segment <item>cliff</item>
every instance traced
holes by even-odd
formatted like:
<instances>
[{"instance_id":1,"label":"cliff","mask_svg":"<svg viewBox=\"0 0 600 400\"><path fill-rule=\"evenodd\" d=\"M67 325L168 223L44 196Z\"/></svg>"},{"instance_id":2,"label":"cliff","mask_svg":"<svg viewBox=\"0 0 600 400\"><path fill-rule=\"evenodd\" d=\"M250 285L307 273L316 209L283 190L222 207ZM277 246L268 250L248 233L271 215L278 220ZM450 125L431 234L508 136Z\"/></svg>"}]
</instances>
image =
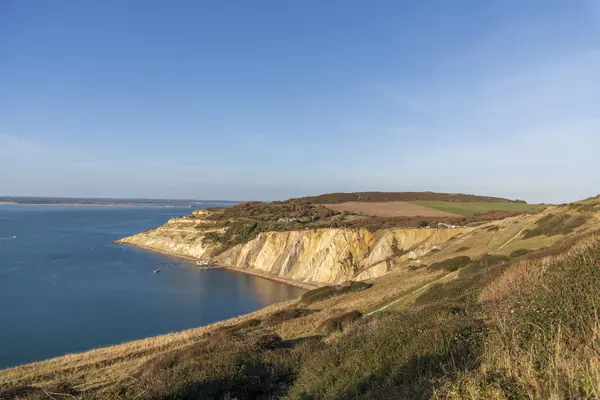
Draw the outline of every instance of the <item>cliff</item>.
<instances>
[{"instance_id":1,"label":"cliff","mask_svg":"<svg viewBox=\"0 0 600 400\"><path fill-rule=\"evenodd\" d=\"M365 280L381 276L389 272L398 260L423 256L455 235L471 230L471 228L441 229L384 229L372 233L365 229L353 228L314 229L278 232L263 232L248 242L237 245L219 254L214 251L219 247L206 238L207 233L228 228L215 228L202 218L202 214L196 213L194 218L174 218L161 227L128 237L118 242L179 256L197 259L211 259L219 264L244 270L248 272L300 282L319 284L335 284L351 280Z\"/></svg>"}]
</instances>

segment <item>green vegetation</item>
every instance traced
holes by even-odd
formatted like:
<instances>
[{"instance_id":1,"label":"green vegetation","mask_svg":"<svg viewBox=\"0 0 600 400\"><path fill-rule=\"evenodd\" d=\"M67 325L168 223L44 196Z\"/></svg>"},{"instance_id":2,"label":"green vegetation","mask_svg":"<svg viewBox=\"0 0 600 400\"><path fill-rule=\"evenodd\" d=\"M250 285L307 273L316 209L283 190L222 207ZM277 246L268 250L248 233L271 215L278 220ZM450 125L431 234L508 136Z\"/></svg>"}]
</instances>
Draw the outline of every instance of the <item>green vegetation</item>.
<instances>
[{"instance_id":1,"label":"green vegetation","mask_svg":"<svg viewBox=\"0 0 600 400\"><path fill-rule=\"evenodd\" d=\"M367 202L398 201L429 201L452 202L494 202L517 203L526 203L521 200L512 200L495 197L453 193L419 192L358 192L354 193L332 193L296 199L294 201L298 200L315 204L331 204L354 201Z\"/></svg>"},{"instance_id":2,"label":"green vegetation","mask_svg":"<svg viewBox=\"0 0 600 400\"><path fill-rule=\"evenodd\" d=\"M450 213L471 217L477 214L483 214L494 211L503 211L515 213L532 213L540 211L546 207L542 205L534 205L518 202L504 202L492 201L494 202L480 201L467 202L453 201L418 200L414 201L409 201L412 203Z\"/></svg>"},{"instance_id":3,"label":"green vegetation","mask_svg":"<svg viewBox=\"0 0 600 400\"><path fill-rule=\"evenodd\" d=\"M354 323L362 318L362 313L358 311L354 310L343 314L338 316L332 317L323 322L321 326L325 333L327 334L335 332L340 332L345 330L352 326Z\"/></svg>"},{"instance_id":4,"label":"green vegetation","mask_svg":"<svg viewBox=\"0 0 600 400\"><path fill-rule=\"evenodd\" d=\"M549 236L569 234L579 227L585 224L590 218L588 215L577 215L561 214L559 215L549 214L539 219L536 223L536 227L533 229L525 231L523 237L526 239L542 235Z\"/></svg>"},{"instance_id":5,"label":"green vegetation","mask_svg":"<svg viewBox=\"0 0 600 400\"><path fill-rule=\"evenodd\" d=\"M449 271L455 271L467 265L473 261L467 256L459 256L457 257L448 259L432 264L429 268Z\"/></svg>"},{"instance_id":6,"label":"green vegetation","mask_svg":"<svg viewBox=\"0 0 600 400\"><path fill-rule=\"evenodd\" d=\"M396 237L394 237L392 241L391 248L393 256L394 257L399 257L407 253L408 252L401 248L400 249L398 241Z\"/></svg>"},{"instance_id":7,"label":"green vegetation","mask_svg":"<svg viewBox=\"0 0 600 400\"><path fill-rule=\"evenodd\" d=\"M310 314L313 310L307 309L290 308L292 309L287 309L281 310L272 314L263 322L267 325L274 325L294 319L296 319Z\"/></svg>"},{"instance_id":8,"label":"green vegetation","mask_svg":"<svg viewBox=\"0 0 600 400\"><path fill-rule=\"evenodd\" d=\"M494 265L498 265L509 262L511 259L507 256L503 255L498 255L486 254L482 256L477 260L477 263L485 267L491 266Z\"/></svg>"},{"instance_id":9,"label":"green vegetation","mask_svg":"<svg viewBox=\"0 0 600 400\"><path fill-rule=\"evenodd\" d=\"M519 249L514 251L510 254L510 258L518 258L531 253L534 251L530 249Z\"/></svg>"},{"instance_id":10,"label":"green vegetation","mask_svg":"<svg viewBox=\"0 0 600 400\"><path fill-rule=\"evenodd\" d=\"M292 220L305 223L330 218L338 213L323 206L310 204L299 200L289 200L284 202L278 201L269 203L259 202L250 202L242 203L231 207L213 208L212 212L207 219L220 221L233 219L246 218L255 221L271 222L281 219Z\"/></svg>"},{"instance_id":11,"label":"green vegetation","mask_svg":"<svg viewBox=\"0 0 600 400\"><path fill-rule=\"evenodd\" d=\"M345 284L336 286L324 286L304 293L301 297L301 302L306 305L309 305L313 303L327 299L331 297L353 292L362 291L371 288L373 285L363 282L350 282Z\"/></svg>"},{"instance_id":12,"label":"green vegetation","mask_svg":"<svg viewBox=\"0 0 600 400\"><path fill-rule=\"evenodd\" d=\"M338 213L319 205L313 205L299 201L287 201L270 203L256 202L241 203L235 206L211 209L211 213L201 217L213 222L211 228L226 228L205 233L203 239L209 243L215 243L220 246L215 250L215 256L236 245L248 242L263 232L271 232L325 228L335 221L335 217L343 217ZM192 214L191 218L195 218L196 214Z\"/></svg>"},{"instance_id":13,"label":"green vegetation","mask_svg":"<svg viewBox=\"0 0 600 400\"><path fill-rule=\"evenodd\" d=\"M464 215L455 217L427 217L411 216L356 218L346 212L337 212L310 200L314 198L295 199L270 203L256 202L242 203L234 206L210 209L210 214L191 214L188 219L200 218L209 222L203 226L211 231L204 233L204 241L217 245L214 254L218 255L236 245L246 243L257 237L260 233L329 228L367 229L372 232L382 229L399 228L436 227L440 224L463 226L505 218L539 209L539 206L533 206L501 199L488 203L474 201L483 198L478 196L423 193L411 194L408 198L435 198L469 199L474 200L465 202L451 201L416 201L429 207ZM407 193L400 193L396 195L406 197ZM379 193L374 199L379 199L383 194ZM331 199L326 195L322 199Z\"/></svg>"}]
</instances>

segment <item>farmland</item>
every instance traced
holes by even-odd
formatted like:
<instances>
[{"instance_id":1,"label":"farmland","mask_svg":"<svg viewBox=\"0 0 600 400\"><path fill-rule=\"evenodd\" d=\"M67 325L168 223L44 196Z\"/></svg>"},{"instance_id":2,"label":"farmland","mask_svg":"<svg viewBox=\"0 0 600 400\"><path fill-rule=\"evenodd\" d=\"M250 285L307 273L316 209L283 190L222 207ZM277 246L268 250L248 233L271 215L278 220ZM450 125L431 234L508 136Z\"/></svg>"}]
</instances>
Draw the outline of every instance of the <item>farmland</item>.
<instances>
[{"instance_id":1,"label":"farmland","mask_svg":"<svg viewBox=\"0 0 600 400\"><path fill-rule=\"evenodd\" d=\"M353 201L335 204L324 204L324 206L337 212L346 212L352 214L364 215L389 218L392 217L410 217L414 216L433 217L457 217L459 215L407 202L400 201L378 202L356 202Z\"/></svg>"},{"instance_id":2,"label":"farmland","mask_svg":"<svg viewBox=\"0 0 600 400\"><path fill-rule=\"evenodd\" d=\"M470 202L456 202L427 200L409 201L412 204L445 212L469 217L477 214L481 214L493 211L503 211L524 213L537 212L547 207L545 205L521 203L515 202L486 202L482 201Z\"/></svg>"}]
</instances>

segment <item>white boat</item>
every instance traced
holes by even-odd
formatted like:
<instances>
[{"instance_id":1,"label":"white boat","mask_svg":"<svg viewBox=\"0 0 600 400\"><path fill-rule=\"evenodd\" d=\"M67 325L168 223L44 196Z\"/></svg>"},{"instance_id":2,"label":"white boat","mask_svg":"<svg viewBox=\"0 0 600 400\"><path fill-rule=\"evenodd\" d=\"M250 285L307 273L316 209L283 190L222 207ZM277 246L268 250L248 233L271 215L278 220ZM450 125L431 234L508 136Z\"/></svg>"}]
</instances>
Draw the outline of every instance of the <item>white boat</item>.
<instances>
[{"instance_id":1,"label":"white boat","mask_svg":"<svg viewBox=\"0 0 600 400\"><path fill-rule=\"evenodd\" d=\"M154 269L154 274L156 274L160 272L160 269L156 269L155 271Z\"/></svg>"}]
</instances>

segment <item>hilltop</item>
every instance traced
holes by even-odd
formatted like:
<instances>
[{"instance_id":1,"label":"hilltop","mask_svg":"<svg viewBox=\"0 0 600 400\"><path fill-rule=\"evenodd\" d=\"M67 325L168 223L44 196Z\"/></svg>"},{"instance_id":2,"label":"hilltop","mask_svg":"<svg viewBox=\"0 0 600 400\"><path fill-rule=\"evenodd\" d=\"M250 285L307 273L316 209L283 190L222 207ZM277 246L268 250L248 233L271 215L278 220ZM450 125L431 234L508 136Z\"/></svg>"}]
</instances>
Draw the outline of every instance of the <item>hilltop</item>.
<instances>
[{"instance_id":1,"label":"hilltop","mask_svg":"<svg viewBox=\"0 0 600 400\"><path fill-rule=\"evenodd\" d=\"M491 202L514 203L525 203L524 201L518 200L512 200L496 197L454 193L420 192L380 192L374 191L372 192L334 193L323 194L315 196L304 197L291 200L298 200L316 204L323 204L340 203L353 201L368 202L399 201L436 201L459 202Z\"/></svg>"},{"instance_id":2,"label":"hilltop","mask_svg":"<svg viewBox=\"0 0 600 400\"><path fill-rule=\"evenodd\" d=\"M252 263L258 255L275 266L312 265L312 272L333 267L362 275L307 291L301 298L269 307L254 313L205 327L27 365L0 372L1 396L44 398L45 393L59 393L89 399L120 398L129 399L256 398L327 399L350 398L479 398L600 398L600 354L598 313L600 277L600 198L595 198L495 220L471 222L463 228L383 228L373 231L352 227L264 232L223 252L229 260ZM176 221L149 233L147 244L172 243L175 251L194 235L197 241L205 234L196 230L215 221L270 215L266 210L276 210L254 204L228 211L214 210L183 219L185 228ZM287 204L286 213L299 212L291 218L335 218L320 208L296 209L293 201ZM332 255L353 255L344 269L343 260ZM369 261L384 257L382 262L368 268ZM365 273L376 266L382 275ZM309 245L313 239L324 247ZM271 253L278 248L286 249L281 253Z\"/></svg>"}]
</instances>

